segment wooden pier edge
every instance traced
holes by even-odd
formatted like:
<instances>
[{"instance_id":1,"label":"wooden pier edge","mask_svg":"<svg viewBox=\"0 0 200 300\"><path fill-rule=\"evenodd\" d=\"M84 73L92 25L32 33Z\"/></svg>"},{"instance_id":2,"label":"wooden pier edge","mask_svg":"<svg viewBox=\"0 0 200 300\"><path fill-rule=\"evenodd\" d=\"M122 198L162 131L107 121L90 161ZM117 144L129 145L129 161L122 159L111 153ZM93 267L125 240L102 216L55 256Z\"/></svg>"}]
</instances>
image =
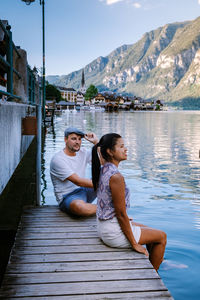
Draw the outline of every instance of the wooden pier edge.
<instances>
[{"instance_id":1,"label":"wooden pier edge","mask_svg":"<svg viewBox=\"0 0 200 300\"><path fill-rule=\"evenodd\" d=\"M128 249L117 249L108 247L101 242L97 235L95 217L85 219L83 218L73 218L59 211L58 207L54 206L44 206L24 210L4 278L0 292L0 299L68 299L76 300L103 299L153 299L172 300L172 297L159 276L155 271L147 258L143 255Z\"/></svg>"}]
</instances>

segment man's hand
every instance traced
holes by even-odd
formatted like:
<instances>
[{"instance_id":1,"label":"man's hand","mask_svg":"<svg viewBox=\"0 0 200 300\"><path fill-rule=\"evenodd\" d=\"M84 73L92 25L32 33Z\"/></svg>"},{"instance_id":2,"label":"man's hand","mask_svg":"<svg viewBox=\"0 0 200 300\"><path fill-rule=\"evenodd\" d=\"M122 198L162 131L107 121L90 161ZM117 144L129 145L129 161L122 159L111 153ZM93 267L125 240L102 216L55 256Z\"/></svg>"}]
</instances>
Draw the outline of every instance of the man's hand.
<instances>
[{"instance_id":1,"label":"man's hand","mask_svg":"<svg viewBox=\"0 0 200 300\"><path fill-rule=\"evenodd\" d=\"M95 145L96 144L98 143L98 139L96 135L92 132L88 132L90 133L85 134L84 138Z\"/></svg>"}]
</instances>

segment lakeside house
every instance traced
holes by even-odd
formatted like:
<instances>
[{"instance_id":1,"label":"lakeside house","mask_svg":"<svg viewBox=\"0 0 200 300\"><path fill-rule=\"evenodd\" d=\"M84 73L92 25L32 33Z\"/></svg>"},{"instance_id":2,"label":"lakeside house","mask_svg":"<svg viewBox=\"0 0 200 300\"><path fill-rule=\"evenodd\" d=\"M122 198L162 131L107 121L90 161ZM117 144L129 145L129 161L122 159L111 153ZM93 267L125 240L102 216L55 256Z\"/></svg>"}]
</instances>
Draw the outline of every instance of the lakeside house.
<instances>
[{"instance_id":1,"label":"lakeside house","mask_svg":"<svg viewBox=\"0 0 200 300\"><path fill-rule=\"evenodd\" d=\"M95 98L95 103L99 104L99 103L103 104L104 102L105 109L110 110L108 111L121 109L130 110L130 109L137 110L155 110L162 109L163 107L163 102L160 100L155 100L155 101L143 99L141 97L131 96L123 96L123 95L107 91L106 92L102 92L97 94Z\"/></svg>"},{"instance_id":2,"label":"lakeside house","mask_svg":"<svg viewBox=\"0 0 200 300\"><path fill-rule=\"evenodd\" d=\"M80 105L81 106L85 104L85 100L83 92L79 91L77 93L77 100L76 101L77 105Z\"/></svg>"},{"instance_id":3,"label":"lakeside house","mask_svg":"<svg viewBox=\"0 0 200 300\"><path fill-rule=\"evenodd\" d=\"M60 91L61 95L61 97L65 100L71 102L75 102L76 104L77 98L77 91L73 88L69 88L58 86L55 87Z\"/></svg>"},{"instance_id":4,"label":"lakeside house","mask_svg":"<svg viewBox=\"0 0 200 300\"><path fill-rule=\"evenodd\" d=\"M76 106L76 107L80 107L86 105L90 106L91 105L99 106L104 107L107 111L128 110L132 109L135 110L163 110L163 103L161 100L157 100L143 99L141 97L133 96L125 96L121 94L115 93L110 91L100 92L90 101L85 102L84 93L81 91L77 91L73 88L67 88L58 86L58 89L61 93L63 100L54 105L57 110L72 109ZM49 109L54 104L49 100L46 103Z\"/></svg>"}]
</instances>

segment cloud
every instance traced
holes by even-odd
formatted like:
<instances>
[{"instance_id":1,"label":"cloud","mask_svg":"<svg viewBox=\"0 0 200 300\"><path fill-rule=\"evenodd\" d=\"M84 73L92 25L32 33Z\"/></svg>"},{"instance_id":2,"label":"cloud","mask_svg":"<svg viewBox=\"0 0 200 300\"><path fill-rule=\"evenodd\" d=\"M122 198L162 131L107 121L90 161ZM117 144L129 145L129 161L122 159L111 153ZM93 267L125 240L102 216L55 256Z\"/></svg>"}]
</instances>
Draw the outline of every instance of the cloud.
<instances>
[{"instance_id":1,"label":"cloud","mask_svg":"<svg viewBox=\"0 0 200 300\"><path fill-rule=\"evenodd\" d=\"M134 2L133 5L135 8L141 8L141 4L137 2ZM200 0L197 0L199 1L200 1Z\"/></svg>"},{"instance_id":2,"label":"cloud","mask_svg":"<svg viewBox=\"0 0 200 300\"><path fill-rule=\"evenodd\" d=\"M121 1L125 1L123 0L106 0L106 4L109 5L111 5ZM102 1L103 0L101 0L101 1Z\"/></svg>"},{"instance_id":3,"label":"cloud","mask_svg":"<svg viewBox=\"0 0 200 300\"><path fill-rule=\"evenodd\" d=\"M198 4L200 5L200 0L198 0Z\"/></svg>"},{"instance_id":4,"label":"cloud","mask_svg":"<svg viewBox=\"0 0 200 300\"><path fill-rule=\"evenodd\" d=\"M136 8L141 8L141 4L138 2L133 2L135 0L100 0L98 1L103 2L107 5L111 5L115 4L119 2L123 2L131 4L132 3L132 5ZM199 1L200 3L200 0L198 0Z\"/></svg>"}]
</instances>

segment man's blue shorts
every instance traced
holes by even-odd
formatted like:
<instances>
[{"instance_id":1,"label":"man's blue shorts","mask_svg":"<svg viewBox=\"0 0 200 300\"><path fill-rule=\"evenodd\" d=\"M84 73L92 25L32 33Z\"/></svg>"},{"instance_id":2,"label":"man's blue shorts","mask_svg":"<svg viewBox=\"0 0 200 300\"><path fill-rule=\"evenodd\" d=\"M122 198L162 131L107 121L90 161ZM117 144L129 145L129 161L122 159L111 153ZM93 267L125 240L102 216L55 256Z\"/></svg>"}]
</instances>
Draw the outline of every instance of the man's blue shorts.
<instances>
[{"instance_id":1,"label":"man's blue shorts","mask_svg":"<svg viewBox=\"0 0 200 300\"><path fill-rule=\"evenodd\" d=\"M82 200L87 203L91 203L95 200L96 196L97 196L96 191L93 190L93 188L88 188L82 187L76 189L70 193L63 195L63 199L61 203L59 204L59 208L64 212L70 212L70 205L73 200Z\"/></svg>"}]
</instances>

